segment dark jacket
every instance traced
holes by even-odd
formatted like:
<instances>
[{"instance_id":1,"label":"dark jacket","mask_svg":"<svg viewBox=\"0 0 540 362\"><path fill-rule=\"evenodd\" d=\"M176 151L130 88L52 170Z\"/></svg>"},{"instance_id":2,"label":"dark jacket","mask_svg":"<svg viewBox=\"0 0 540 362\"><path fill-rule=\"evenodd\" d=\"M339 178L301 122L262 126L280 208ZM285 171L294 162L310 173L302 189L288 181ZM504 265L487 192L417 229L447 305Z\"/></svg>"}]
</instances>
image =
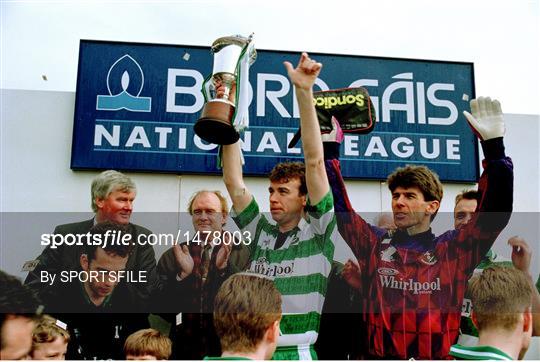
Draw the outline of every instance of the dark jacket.
<instances>
[{"instance_id":1,"label":"dark jacket","mask_svg":"<svg viewBox=\"0 0 540 362\"><path fill-rule=\"evenodd\" d=\"M128 336L139 329L149 328L148 314L140 312L142 305L141 301L136 298L128 291L126 283L118 283L113 292L100 307L91 303L79 280L71 283L64 283L56 282L55 285L42 290L41 297L45 305L45 312L53 316L66 324L71 337L66 356L67 360L78 359L100 360L115 359L124 359L123 346Z\"/></svg>"},{"instance_id":2,"label":"dark jacket","mask_svg":"<svg viewBox=\"0 0 540 362\"><path fill-rule=\"evenodd\" d=\"M35 269L29 272L24 284L27 284L39 293L45 286L40 280L40 274L43 269L51 273L55 273L58 279L61 271L67 270L67 271L80 269L80 256L84 249L83 246L74 245L70 246L62 245L56 248L46 247L38 258L39 262ZM146 283L130 283L127 287L129 291L142 300L148 303L150 298L159 288L159 280L157 275L155 254L153 247L147 244L143 245L136 243L126 266L126 270L139 271L146 271ZM94 219L75 223L60 225L55 228L54 234L66 235L69 234L85 234L91 229L94 224ZM141 234L150 235L151 231L143 227L131 223L135 239Z\"/></svg>"},{"instance_id":3,"label":"dark jacket","mask_svg":"<svg viewBox=\"0 0 540 362\"><path fill-rule=\"evenodd\" d=\"M202 250L200 245L193 243L188 245L192 257L194 261L194 266L192 274L180 282L176 278L178 270L172 248L166 251L159 260L157 268L163 289L161 305L163 310L171 314L161 315L172 323L170 337L173 342L173 350L172 359L184 359L199 360L208 355L221 355L219 340L214 330L212 313L215 296L221 284L232 274L246 269L249 258L249 249L234 246L229 259L228 265L222 272L215 267L216 256L222 246L215 246L212 251L207 279L203 282L199 269Z\"/></svg>"}]
</instances>

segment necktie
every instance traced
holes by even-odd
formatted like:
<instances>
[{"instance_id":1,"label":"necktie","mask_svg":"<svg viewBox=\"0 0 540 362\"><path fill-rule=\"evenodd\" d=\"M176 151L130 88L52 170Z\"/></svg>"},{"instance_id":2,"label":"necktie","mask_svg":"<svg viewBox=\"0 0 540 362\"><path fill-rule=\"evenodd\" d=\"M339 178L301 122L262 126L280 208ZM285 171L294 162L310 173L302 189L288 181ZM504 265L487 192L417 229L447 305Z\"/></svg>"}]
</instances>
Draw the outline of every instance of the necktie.
<instances>
[{"instance_id":1,"label":"necktie","mask_svg":"<svg viewBox=\"0 0 540 362\"><path fill-rule=\"evenodd\" d=\"M209 244L205 245L202 253L200 267L200 271L201 279L204 284L207 278L210 265L211 253L211 246L212 245Z\"/></svg>"}]
</instances>

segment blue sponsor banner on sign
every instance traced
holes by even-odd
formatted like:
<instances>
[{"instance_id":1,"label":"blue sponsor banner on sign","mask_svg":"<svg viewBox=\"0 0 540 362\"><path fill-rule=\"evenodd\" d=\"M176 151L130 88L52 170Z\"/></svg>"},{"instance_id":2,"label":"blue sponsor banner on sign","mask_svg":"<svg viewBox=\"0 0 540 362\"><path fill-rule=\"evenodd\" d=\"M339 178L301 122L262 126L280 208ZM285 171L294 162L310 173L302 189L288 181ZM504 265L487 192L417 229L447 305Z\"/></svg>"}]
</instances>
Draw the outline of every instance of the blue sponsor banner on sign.
<instances>
[{"instance_id":1,"label":"blue sponsor banner on sign","mask_svg":"<svg viewBox=\"0 0 540 362\"><path fill-rule=\"evenodd\" d=\"M71 168L76 169L108 169L182 173L215 174L222 173L216 164L217 146L203 141L194 133L193 126L200 115L204 102L201 90L204 79L212 72L213 58L209 47L109 42L82 40L80 45ZM323 63L324 67L315 85L315 90L323 90L363 86L369 91L377 116L376 128L368 135L346 134L342 147L342 171L345 178L383 179L397 167L409 164L425 164L438 173L442 181L475 182L478 176L478 153L476 139L466 122L461 110L469 109L468 100L474 98L473 63L446 62L312 53L311 57ZM257 60L250 69L250 126L241 136L245 159L244 174L249 175L266 175L277 162L302 159L301 144L288 149L289 142L299 126L299 114L292 86L287 77L282 61L298 62L299 52L258 50Z\"/></svg>"}]
</instances>

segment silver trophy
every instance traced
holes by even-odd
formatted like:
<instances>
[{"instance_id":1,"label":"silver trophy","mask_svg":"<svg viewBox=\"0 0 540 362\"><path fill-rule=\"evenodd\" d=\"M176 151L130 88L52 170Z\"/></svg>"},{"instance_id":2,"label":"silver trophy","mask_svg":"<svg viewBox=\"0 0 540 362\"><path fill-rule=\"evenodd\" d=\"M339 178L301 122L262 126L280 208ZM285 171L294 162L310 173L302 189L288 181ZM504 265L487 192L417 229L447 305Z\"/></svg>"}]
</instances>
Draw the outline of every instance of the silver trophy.
<instances>
[{"instance_id":1,"label":"silver trophy","mask_svg":"<svg viewBox=\"0 0 540 362\"><path fill-rule=\"evenodd\" d=\"M238 62L242 56L248 56L250 65L256 60L257 53L253 47L248 55L244 53L250 49L248 46L252 39L252 35L248 38L237 35L235 36L222 37L214 41L212 45L211 50L214 56L214 61L212 75L209 86L210 96L203 108L201 116L197 121L194 127L195 133L202 139L210 143L225 145L235 143L239 138L239 134L232 123L233 118L237 104L236 93L236 88L238 81Z\"/></svg>"}]
</instances>

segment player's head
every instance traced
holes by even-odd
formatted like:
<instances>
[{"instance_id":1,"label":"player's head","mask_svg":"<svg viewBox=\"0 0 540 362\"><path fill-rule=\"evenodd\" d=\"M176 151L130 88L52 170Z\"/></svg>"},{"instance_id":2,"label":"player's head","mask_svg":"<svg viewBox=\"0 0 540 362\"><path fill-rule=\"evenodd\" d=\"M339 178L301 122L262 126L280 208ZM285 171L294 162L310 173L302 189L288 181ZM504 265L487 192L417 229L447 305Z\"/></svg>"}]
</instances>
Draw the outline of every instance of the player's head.
<instances>
[{"instance_id":1,"label":"player's head","mask_svg":"<svg viewBox=\"0 0 540 362\"><path fill-rule=\"evenodd\" d=\"M305 165L300 162L284 162L276 165L272 170L269 176L270 183L269 190L270 211L273 219L280 225L285 225L290 224L294 227L300 220L307 198L307 188L305 176Z\"/></svg>"},{"instance_id":2,"label":"player's head","mask_svg":"<svg viewBox=\"0 0 540 362\"><path fill-rule=\"evenodd\" d=\"M227 279L220 288L215 299L214 308L214 323L216 332L220 339L223 355L244 355L257 353L258 359L270 359L276 349L279 332L279 323L281 319L281 296L271 280L260 275L247 273L238 273Z\"/></svg>"},{"instance_id":3,"label":"player's head","mask_svg":"<svg viewBox=\"0 0 540 362\"><path fill-rule=\"evenodd\" d=\"M124 353L126 357L126 360L168 360L172 352L172 343L170 339L157 330L149 328L150 329L143 329L133 333L126 340L124 346Z\"/></svg>"},{"instance_id":4,"label":"player's head","mask_svg":"<svg viewBox=\"0 0 540 362\"><path fill-rule=\"evenodd\" d=\"M459 229L465 225L469 222L477 207L478 202L480 195L478 191L474 190L464 190L456 196L455 200L454 215L454 225L455 229Z\"/></svg>"},{"instance_id":5,"label":"player's head","mask_svg":"<svg viewBox=\"0 0 540 362\"><path fill-rule=\"evenodd\" d=\"M469 290L473 307L472 319L478 329L480 336L490 333L504 337L511 336L523 354L527 349L531 339L533 321L531 312L533 291L530 283L524 273L517 269L497 266L492 266L487 268L480 274L472 278L469 284Z\"/></svg>"},{"instance_id":6,"label":"player's head","mask_svg":"<svg viewBox=\"0 0 540 362\"><path fill-rule=\"evenodd\" d=\"M15 360L25 359L28 355L32 346L32 332L35 324L36 314L40 312L40 302L32 291L26 286L21 283L19 279L0 270L0 359Z\"/></svg>"},{"instance_id":7,"label":"player's head","mask_svg":"<svg viewBox=\"0 0 540 362\"><path fill-rule=\"evenodd\" d=\"M92 243L85 245L85 251L80 257L80 264L83 271L88 272L99 272L98 278L87 278L84 282L86 291L90 293L92 298L103 298L111 294L118 283L117 276L113 278L113 274L125 269L131 251L133 247L134 238L131 232L132 228L128 225L118 224L109 221L107 222L99 223L92 227L89 232L94 240L107 238L107 243L99 245ZM116 235L131 235L130 240L131 242L126 245L120 242L111 242L118 239L114 239Z\"/></svg>"},{"instance_id":8,"label":"player's head","mask_svg":"<svg viewBox=\"0 0 540 362\"><path fill-rule=\"evenodd\" d=\"M37 323L33 331L32 342L32 349L30 353L31 358L35 360L64 360L67 350L67 346L70 340L70 335L66 328L66 325L54 318L48 315L44 315Z\"/></svg>"},{"instance_id":9,"label":"player's head","mask_svg":"<svg viewBox=\"0 0 540 362\"><path fill-rule=\"evenodd\" d=\"M193 195L188 204L188 211L192 217L192 221L195 231L208 231L212 232L221 231L226 223L228 214L228 204L226 199L220 191L199 190Z\"/></svg>"},{"instance_id":10,"label":"player's head","mask_svg":"<svg viewBox=\"0 0 540 362\"><path fill-rule=\"evenodd\" d=\"M392 194L392 209L394 216L394 222L397 227L401 229L422 225L428 227L438 211L443 194L443 190L441 182L436 174L424 166L409 166L396 169L387 179L388 187Z\"/></svg>"},{"instance_id":11,"label":"player's head","mask_svg":"<svg viewBox=\"0 0 540 362\"><path fill-rule=\"evenodd\" d=\"M98 221L112 221L123 224L129 223L133 207L133 203L136 196L136 187L133 181L127 176L117 171L112 170L108 170L99 174L93 181L91 187L91 206L96 215Z\"/></svg>"}]
</instances>

